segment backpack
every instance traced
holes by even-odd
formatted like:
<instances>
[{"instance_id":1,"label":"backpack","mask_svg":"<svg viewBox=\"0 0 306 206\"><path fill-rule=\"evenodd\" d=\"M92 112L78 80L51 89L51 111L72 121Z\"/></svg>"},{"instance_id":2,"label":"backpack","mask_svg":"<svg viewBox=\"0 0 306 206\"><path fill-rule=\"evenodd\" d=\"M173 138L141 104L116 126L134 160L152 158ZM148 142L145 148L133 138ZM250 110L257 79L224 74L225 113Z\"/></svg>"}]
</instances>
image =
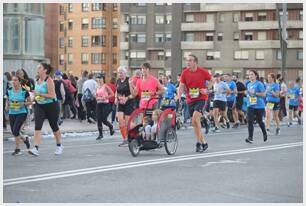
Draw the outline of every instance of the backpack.
<instances>
[{"instance_id":1,"label":"backpack","mask_svg":"<svg viewBox=\"0 0 306 206\"><path fill-rule=\"evenodd\" d=\"M62 82L61 80L62 85L63 84L65 92L65 101L66 99L65 103L68 99L69 101L71 98L72 93L68 87L63 80Z\"/></svg>"},{"instance_id":2,"label":"backpack","mask_svg":"<svg viewBox=\"0 0 306 206\"><path fill-rule=\"evenodd\" d=\"M84 92L83 96L82 97L83 101L85 102L89 102L93 100L94 98L94 97L91 92L89 88L87 88Z\"/></svg>"}]
</instances>

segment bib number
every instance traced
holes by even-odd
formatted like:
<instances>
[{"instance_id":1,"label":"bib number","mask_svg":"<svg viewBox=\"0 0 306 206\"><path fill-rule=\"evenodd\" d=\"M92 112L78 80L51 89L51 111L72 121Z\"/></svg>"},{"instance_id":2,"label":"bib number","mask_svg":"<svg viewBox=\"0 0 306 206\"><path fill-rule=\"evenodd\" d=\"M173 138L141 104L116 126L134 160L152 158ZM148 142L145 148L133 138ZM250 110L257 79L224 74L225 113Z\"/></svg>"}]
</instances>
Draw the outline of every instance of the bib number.
<instances>
[{"instance_id":1,"label":"bib number","mask_svg":"<svg viewBox=\"0 0 306 206\"><path fill-rule=\"evenodd\" d=\"M274 107L274 103L270 102L268 102L267 105L269 109L273 109Z\"/></svg>"},{"instance_id":2,"label":"bib number","mask_svg":"<svg viewBox=\"0 0 306 206\"><path fill-rule=\"evenodd\" d=\"M200 93L200 92L199 88L191 88L189 91L190 97L193 98L198 98Z\"/></svg>"},{"instance_id":3,"label":"bib number","mask_svg":"<svg viewBox=\"0 0 306 206\"><path fill-rule=\"evenodd\" d=\"M21 104L18 102L11 102L10 105L10 109L14 110L15 111L19 111L21 108Z\"/></svg>"},{"instance_id":4,"label":"bib number","mask_svg":"<svg viewBox=\"0 0 306 206\"><path fill-rule=\"evenodd\" d=\"M143 100L149 100L151 97L150 92L146 92L148 91L144 92L144 90L141 94L142 101Z\"/></svg>"},{"instance_id":5,"label":"bib number","mask_svg":"<svg viewBox=\"0 0 306 206\"><path fill-rule=\"evenodd\" d=\"M257 98L255 97L249 97L249 99L250 105L254 105L257 104Z\"/></svg>"},{"instance_id":6,"label":"bib number","mask_svg":"<svg viewBox=\"0 0 306 206\"><path fill-rule=\"evenodd\" d=\"M170 104L170 99L168 99L164 98L163 100L162 98L162 103L163 105L167 105Z\"/></svg>"},{"instance_id":7,"label":"bib number","mask_svg":"<svg viewBox=\"0 0 306 206\"><path fill-rule=\"evenodd\" d=\"M293 94L289 94L289 99L294 99L295 97L295 95Z\"/></svg>"},{"instance_id":8,"label":"bib number","mask_svg":"<svg viewBox=\"0 0 306 206\"><path fill-rule=\"evenodd\" d=\"M37 102L44 102L45 100L45 98L40 96L36 96L35 99Z\"/></svg>"}]
</instances>

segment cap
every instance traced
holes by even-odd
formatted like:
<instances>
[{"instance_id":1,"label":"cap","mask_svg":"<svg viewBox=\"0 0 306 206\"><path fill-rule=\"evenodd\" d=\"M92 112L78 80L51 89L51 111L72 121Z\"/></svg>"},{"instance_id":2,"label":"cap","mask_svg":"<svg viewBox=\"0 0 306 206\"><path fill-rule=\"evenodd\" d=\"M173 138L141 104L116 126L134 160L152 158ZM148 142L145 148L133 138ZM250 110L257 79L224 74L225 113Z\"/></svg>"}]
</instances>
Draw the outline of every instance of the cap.
<instances>
[{"instance_id":1,"label":"cap","mask_svg":"<svg viewBox=\"0 0 306 206\"><path fill-rule=\"evenodd\" d=\"M216 73L216 75L215 73L213 77L218 77L222 76L218 73Z\"/></svg>"},{"instance_id":2,"label":"cap","mask_svg":"<svg viewBox=\"0 0 306 206\"><path fill-rule=\"evenodd\" d=\"M58 70L55 72L55 76L62 76L62 72Z\"/></svg>"},{"instance_id":3,"label":"cap","mask_svg":"<svg viewBox=\"0 0 306 206\"><path fill-rule=\"evenodd\" d=\"M102 74L100 73L96 75L96 78L100 79L105 77L104 74Z\"/></svg>"}]
</instances>

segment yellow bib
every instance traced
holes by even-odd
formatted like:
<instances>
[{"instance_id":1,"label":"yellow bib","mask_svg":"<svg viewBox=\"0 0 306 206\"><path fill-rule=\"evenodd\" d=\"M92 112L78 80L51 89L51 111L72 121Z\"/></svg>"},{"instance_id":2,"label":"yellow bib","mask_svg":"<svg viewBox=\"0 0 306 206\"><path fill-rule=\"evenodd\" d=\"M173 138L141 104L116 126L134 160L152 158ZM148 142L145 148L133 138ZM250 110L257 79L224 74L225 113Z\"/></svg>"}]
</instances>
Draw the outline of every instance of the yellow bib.
<instances>
[{"instance_id":1,"label":"yellow bib","mask_svg":"<svg viewBox=\"0 0 306 206\"><path fill-rule=\"evenodd\" d=\"M249 101L251 105L257 104L257 98L255 97L249 97Z\"/></svg>"},{"instance_id":2,"label":"yellow bib","mask_svg":"<svg viewBox=\"0 0 306 206\"><path fill-rule=\"evenodd\" d=\"M200 92L199 88L190 88L189 93L191 98L198 98L200 93Z\"/></svg>"},{"instance_id":3,"label":"yellow bib","mask_svg":"<svg viewBox=\"0 0 306 206\"><path fill-rule=\"evenodd\" d=\"M267 105L269 109L273 109L274 107L274 103L270 102L268 102Z\"/></svg>"}]
</instances>

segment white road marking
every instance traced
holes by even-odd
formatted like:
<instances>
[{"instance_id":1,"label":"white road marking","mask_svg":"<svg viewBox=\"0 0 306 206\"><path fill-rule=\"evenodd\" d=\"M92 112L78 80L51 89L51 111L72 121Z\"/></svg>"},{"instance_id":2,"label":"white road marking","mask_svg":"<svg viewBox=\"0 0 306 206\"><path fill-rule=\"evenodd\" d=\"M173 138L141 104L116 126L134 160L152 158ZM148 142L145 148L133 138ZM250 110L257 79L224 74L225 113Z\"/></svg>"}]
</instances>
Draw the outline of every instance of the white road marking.
<instances>
[{"instance_id":1,"label":"white road marking","mask_svg":"<svg viewBox=\"0 0 306 206\"><path fill-rule=\"evenodd\" d=\"M55 179L75 176L88 174L99 173L109 171L119 170L131 168L162 164L181 161L190 160L201 159L213 157L216 157L232 155L250 153L264 151L268 151L303 146L303 142L296 142L292 143L267 146L251 148L234 150L223 151L217 152L196 154L192 155L186 155L174 157L156 159L118 164L111 165L107 165L96 167L65 171L50 173L43 174L30 176L16 178L4 179L4 186L14 185L19 184Z\"/></svg>"},{"instance_id":2,"label":"white road marking","mask_svg":"<svg viewBox=\"0 0 306 206\"><path fill-rule=\"evenodd\" d=\"M212 165L221 164L246 164L248 159L237 159L235 160L224 160L216 161L208 162L205 164L200 166L203 167L207 167Z\"/></svg>"}]
</instances>

